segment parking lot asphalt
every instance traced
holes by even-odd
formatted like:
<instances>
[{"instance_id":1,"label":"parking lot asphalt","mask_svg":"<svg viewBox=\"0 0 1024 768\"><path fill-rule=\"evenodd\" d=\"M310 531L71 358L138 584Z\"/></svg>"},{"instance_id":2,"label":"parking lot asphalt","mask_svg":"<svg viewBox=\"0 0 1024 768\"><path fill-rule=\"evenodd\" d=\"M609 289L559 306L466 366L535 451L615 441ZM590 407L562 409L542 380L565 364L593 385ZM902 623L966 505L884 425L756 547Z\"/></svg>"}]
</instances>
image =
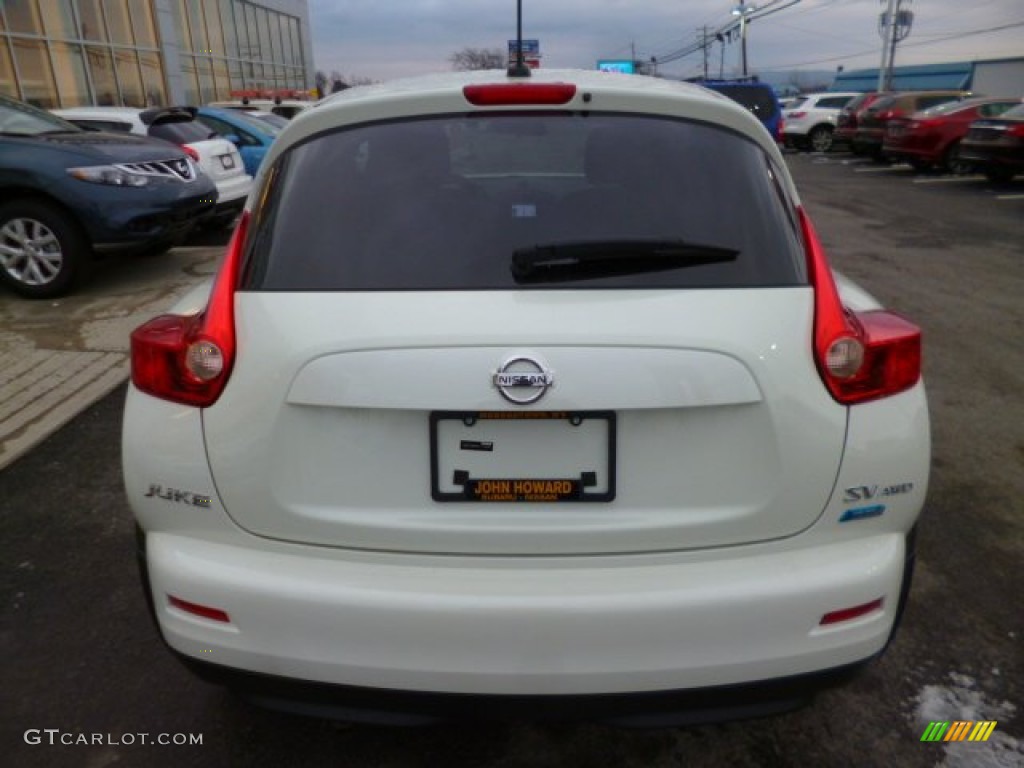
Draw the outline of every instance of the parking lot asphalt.
<instances>
[{"instance_id":1,"label":"parking lot asphalt","mask_svg":"<svg viewBox=\"0 0 1024 768\"><path fill-rule=\"evenodd\" d=\"M0 470L12 462L126 380L129 374L129 334L137 325L167 309L176 299L213 273L227 234L205 235L193 244L153 257L112 257L97 263L89 280L71 295L54 300L28 301L0 288Z\"/></svg>"}]
</instances>

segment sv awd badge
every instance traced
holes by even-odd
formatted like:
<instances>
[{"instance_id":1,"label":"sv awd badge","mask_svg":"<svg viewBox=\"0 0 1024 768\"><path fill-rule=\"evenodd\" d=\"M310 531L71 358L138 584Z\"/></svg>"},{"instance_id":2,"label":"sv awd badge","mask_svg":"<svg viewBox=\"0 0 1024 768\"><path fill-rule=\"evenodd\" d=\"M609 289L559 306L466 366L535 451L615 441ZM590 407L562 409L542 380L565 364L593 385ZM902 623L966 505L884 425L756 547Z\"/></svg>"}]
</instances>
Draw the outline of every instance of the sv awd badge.
<instances>
[{"instance_id":1,"label":"sv awd badge","mask_svg":"<svg viewBox=\"0 0 1024 768\"><path fill-rule=\"evenodd\" d=\"M554 383L553 373L545 368L534 359L527 357L514 357L504 362L493 375L492 382L506 400L515 404L524 405L538 401Z\"/></svg>"}]
</instances>

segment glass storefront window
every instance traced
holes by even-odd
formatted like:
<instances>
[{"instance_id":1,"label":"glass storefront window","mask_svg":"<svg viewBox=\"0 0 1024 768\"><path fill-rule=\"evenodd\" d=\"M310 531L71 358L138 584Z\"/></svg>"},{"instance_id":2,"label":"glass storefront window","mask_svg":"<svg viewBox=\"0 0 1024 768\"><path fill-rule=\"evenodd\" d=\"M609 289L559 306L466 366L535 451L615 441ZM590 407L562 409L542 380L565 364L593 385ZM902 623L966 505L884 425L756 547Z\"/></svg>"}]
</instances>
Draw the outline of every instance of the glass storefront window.
<instances>
[{"instance_id":1,"label":"glass storefront window","mask_svg":"<svg viewBox=\"0 0 1024 768\"><path fill-rule=\"evenodd\" d=\"M250 5L244 5L248 40L248 48L242 51L241 57L249 59L261 59L259 29L258 29L256 9Z\"/></svg>"},{"instance_id":2,"label":"glass storefront window","mask_svg":"<svg viewBox=\"0 0 1024 768\"><path fill-rule=\"evenodd\" d=\"M86 46L86 56L90 73L92 77L95 99L94 103L99 106L120 106L118 91L110 49L105 47L93 46Z\"/></svg>"},{"instance_id":3,"label":"glass storefront window","mask_svg":"<svg viewBox=\"0 0 1024 768\"><path fill-rule=\"evenodd\" d=\"M237 58L239 55L239 32L243 32L236 23L234 17L231 0L219 0L221 24L225 43L226 55L231 58Z\"/></svg>"},{"instance_id":4,"label":"glass storefront window","mask_svg":"<svg viewBox=\"0 0 1024 768\"><path fill-rule=\"evenodd\" d=\"M139 47L157 47L157 39L150 0L128 0L132 26L136 43Z\"/></svg>"},{"instance_id":5,"label":"glass storefront window","mask_svg":"<svg viewBox=\"0 0 1024 768\"><path fill-rule=\"evenodd\" d=\"M290 30L291 28L291 19L287 17L281 17L282 47L282 55L280 61L288 65L292 65L294 56L292 48L292 43Z\"/></svg>"},{"instance_id":6,"label":"glass storefront window","mask_svg":"<svg viewBox=\"0 0 1024 768\"><path fill-rule=\"evenodd\" d=\"M202 8L202 0L187 0L188 14L188 19L192 37L192 49L194 53L210 55L211 49L208 39Z\"/></svg>"},{"instance_id":7,"label":"glass storefront window","mask_svg":"<svg viewBox=\"0 0 1024 768\"><path fill-rule=\"evenodd\" d=\"M139 63L143 78L145 93L145 106L162 106L168 103L167 93L165 89L164 74L161 60L158 54L142 52L138 55Z\"/></svg>"},{"instance_id":8,"label":"glass storefront window","mask_svg":"<svg viewBox=\"0 0 1024 768\"><path fill-rule=\"evenodd\" d=\"M78 0L79 17L81 26L80 35L81 39L105 42L108 40L103 19L100 0Z\"/></svg>"},{"instance_id":9,"label":"glass storefront window","mask_svg":"<svg viewBox=\"0 0 1024 768\"><path fill-rule=\"evenodd\" d=\"M273 55L273 50L270 43L269 24L269 14L267 10L260 8L258 12L259 35L261 52L261 58L265 61L269 62L274 60Z\"/></svg>"},{"instance_id":10,"label":"glass storefront window","mask_svg":"<svg viewBox=\"0 0 1024 768\"><path fill-rule=\"evenodd\" d=\"M181 55L180 60L182 75L182 82L184 93L185 103L192 105L200 103L200 90L198 82L195 61L192 57Z\"/></svg>"},{"instance_id":11,"label":"glass storefront window","mask_svg":"<svg viewBox=\"0 0 1024 768\"><path fill-rule=\"evenodd\" d=\"M217 99L213 76L211 59L207 57L196 57L195 62L200 89L199 102L188 102L191 104L206 104Z\"/></svg>"},{"instance_id":12,"label":"glass storefront window","mask_svg":"<svg viewBox=\"0 0 1024 768\"><path fill-rule=\"evenodd\" d=\"M87 105L93 103L89 92L82 47L76 44L62 43L56 42L51 44L51 49L56 75L57 92L61 106L66 107Z\"/></svg>"},{"instance_id":13,"label":"glass storefront window","mask_svg":"<svg viewBox=\"0 0 1024 768\"><path fill-rule=\"evenodd\" d=\"M5 38L0 38L0 94L11 96L17 98L18 92L15 81L13 64L6 40Z\"/></svg>"},{"instance_id":14,"label":"glass storefront window","mask_svg":"<svg viewBox=\"0 0 1024 768\"><path fill-rule=\"evenodd\" d=\"M298 66L304 66L304 61L302 53L302 47L298 20L294 19L292 21L292 36L294 55L293 63Z\"/></svg>"},{"instance_id":15,"label":"glass storefront window","mask_svg":"<svg viewBox=\"0 0 1024 768\"><path fill-rule=\"evenodd\" d=\"M42 17L36 0L5 0L0 6L5 10L7 22L11 32L38 35L43 35Z\"/></svg>"},{"instance_id":16,"label":"glass storefront window","mask_svg":"<svg viewBox=\"0 0 1024 768\"><path fill-rule=\"evenodd\" d=\"M212 55L224 57L226 53L222 28L219 5L215 0L208 0L202 4L205 11L205 15L210 47Z\"/></svg>"},{"instance_id":17,"label":"glass storefront window","mask_svg":"<svg viewBox=\"0 0 1024 768\"><path fill-rule=\"evenodd\" d=\"M121 101L123 106L138 107L146 107L146 100L136 51L127 49L114 49L114 58L118 80L121 91Z\"/></svg>"},{"instance_id":18,"label":"glass storefront window","mask_svg":"<svg viewBox=\"0 0 1024 768\"><path fill-rule=\"evenodd\" d=\"M231 85L228 70L228 63L223 59L214 59L212 63L213 69L213 76L217 100L225 100L230 98Z\"/></svg>"},{"instance_id":19,"label":"glass storefront window","mask_svg":"<svg viewBox=\"0 0 1024 768\"><path fill-rule=\"evenodd\" d=\"M111 42L117 44L127 45L131 46L135 44L128 11L127 0L104 0L104 11Z\"/></svg>"},{"instance_id":20,"label":"glass storefront window","mask_svg":"<svg viewBox=\"0 0 1024 768\"><path fill-rule=\"evenodd\" d=\"M79 37L75 25L74 17L71 5L71 0L42 0L45 9L44 18L47 35L52 38L64 40L75 39Z\"/></svg>"},{"instance_id":21,"label":"glass storefront window","mask_svg":"<svg viewBox=\"0 0 1024 768\"><path fill-rule=\"evenodd\" d=\"M185 6L186 0L173 0L170 4L175 26L178 36L180 47L182 51L191 51L193 49L189 27L187 21L187 10Z\"/></svg>"},{"instance_id":22,"label":"glass storefront window","mask_svg":"<svg viewBox=\"0 0 1024 768\"><path fill-rule=\"evenodd\" d=\"M230 84L229 92L241 90L245 89L246 85L243 75L243 71L241 62L233 61L228 61L228 73Z\"/></svg>"},{"instance_id":23,"label":"glass storefront window","mask_svg":"<svg viewBox=\"0 0 1024 768\"><path fill-rule=\"evenodd\" d=\"M12 38L11 43L15 60L18 68L23 100L36 106L46 109L57 108L56 91L50 61L43 41Z\"/></svg>"}]
</instances>

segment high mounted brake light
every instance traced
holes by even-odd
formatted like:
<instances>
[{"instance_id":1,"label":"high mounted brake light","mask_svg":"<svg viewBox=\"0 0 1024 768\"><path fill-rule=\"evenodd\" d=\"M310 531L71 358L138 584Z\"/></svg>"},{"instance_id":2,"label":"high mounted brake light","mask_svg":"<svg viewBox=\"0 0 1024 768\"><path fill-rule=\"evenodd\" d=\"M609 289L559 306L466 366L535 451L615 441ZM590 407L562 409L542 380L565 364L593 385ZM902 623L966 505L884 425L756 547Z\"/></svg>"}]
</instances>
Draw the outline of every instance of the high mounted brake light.
<instances>
[{"instance_id":1,"label":"high mounted brake light","mask_svg":"<svg viewBox=\"0 0 1024 768\"><path fill-rule=\"evenodd\" d=\"M918 327L892 312L877 310L852 313L843 306L823 249L806 212L801 207L799 215L807 256L809 274L815 297L814 338L814 355L819 372L832 397L841 404L850 405L890 396L911 388L919 380L921 372L921 332Z\"/></svg>"},{"instance_id":2,"label":"high mounted brake light","mask_svg":"<svg viewBox=\"0 0 1024 768\"><path fill-rule=\"evenodd\" d=\"M463 88L464 97L472 104L476 106L558 105L567 103L573 99L577 89L575 84L565 83L539 83L519 82L472 85L468 85Z\"/></svg>"},{"instance_id":3,"label":"high mounted brake light","mask_svg":"<svg viewBox=\"0 0 1024 768\"><path fill-rule=\"evenodd\" d=\"M207 306L203 312L195 315L165 315L154 318L131 333L131 375L133 384L140 390L161 399L198 407L208 407L218 400L230 375L235 355L234 297L238 280L242 250L248 226L249 214L244 211L227 249L225 259L215 281Z\"/></svg>"}]
</instances>

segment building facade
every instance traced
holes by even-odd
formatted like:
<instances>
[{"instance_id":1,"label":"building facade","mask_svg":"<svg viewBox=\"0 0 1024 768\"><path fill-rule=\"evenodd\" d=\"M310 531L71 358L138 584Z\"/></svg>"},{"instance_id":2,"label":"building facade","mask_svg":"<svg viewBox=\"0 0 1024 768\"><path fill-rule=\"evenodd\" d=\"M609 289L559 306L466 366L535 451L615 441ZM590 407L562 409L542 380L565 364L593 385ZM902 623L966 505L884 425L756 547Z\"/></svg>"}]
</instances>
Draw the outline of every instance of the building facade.
<instances>
[{"instance_id":1,"label":"building facade","mask_svg":"<svg viewBox=\"0 0 1024 768\"><path fill-rule=\"evenodd\" d=\"M243 96L289 96L310 90L314 76L307 0L0 0L0 92L47 109L86 105L149 106L204 103Z\"/></svg>"}]
</instances>

